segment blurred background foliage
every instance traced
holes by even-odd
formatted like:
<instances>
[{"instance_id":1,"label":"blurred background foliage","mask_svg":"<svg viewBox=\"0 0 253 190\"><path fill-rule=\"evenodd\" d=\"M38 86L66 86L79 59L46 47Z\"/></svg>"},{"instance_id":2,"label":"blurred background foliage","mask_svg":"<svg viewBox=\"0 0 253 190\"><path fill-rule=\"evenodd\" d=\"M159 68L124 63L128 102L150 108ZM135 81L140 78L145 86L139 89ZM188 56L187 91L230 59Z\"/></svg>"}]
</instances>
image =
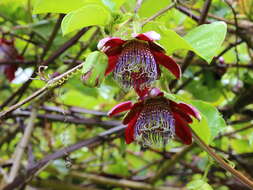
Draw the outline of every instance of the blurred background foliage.
<instances>
[{"instance_id":1,"label":"blurred background foliage","mask_svg":"<svg viewBox=\"0 0 253 190\"><path fill-rule=\"evenodd\" d=\"M175 93L179 97L189 101L205 113L206 119L193 128L217 153L248 177L253 177L253 106L253 42L252 38L253 32L253 4L251 0L224 1L212 0L203 23L222 21L226 23L228 31L225 40L222 44L215 44L219 30L208 28L203 44L212 44L206 48L192 42L193 38L189 33L199 25L207 1L184 0L173 2L166 0L143 0L137 14L133 14L137 4L135 0L26 0L1 0L0 5L0 35L4 38L14 41L16 49L24 57L24 61L7 64L17 64L16 78L10 83L1 72L0 79L0 105L1 111L25 98L46 84L41 75L50 78L56 72L61 74L83 62L90 53L96 50L98 41L106 35L129 39L135 26L141 32L153 30L161 34L162 38L160 42L180 66L189 63L180 81L175 82L171 74L164 70L160 80L154 83L165 91ZM34 174L28 181L24 180L18 189L50 189L54 190L89 189L95 190L104 189L120 190L135 189L169 189L240 190L248 189L236 180L227 172L214 163L205 152L195 144L185 147L176 139L169 142L166 147L154 148L143 148L136 143L126 145L121 130L108 138L104 138L65 154L49 161L47 165ZM121 116L109 119L105 113L118 103L127 100L137 101L135 93L121 88L110 74L99 87L91 87L84 85L78 72L63 85L15 110L0 122L0 173L1 187L4 188L7 183L5 179L12 167L16 149L31 116L32 107L36 107L37 117L34 121L34 128L21 162L18 177L28 174L46 156L58 152L71 145L91 139L121 124ZM154 14L175 2L175 6L153 20L149 20L142 28L138 27ZM151 180L162 167L167 169L157 180ZM187 61L188 50L192 50L197 54ZM49 66L38 75L37 69L42 65ZM87 2L98 7L98 10L87 8ZM207 102L197 106L200 103L193 100L201 100ZM213 105L222 113L223 120ZM196 32L195 37L199 37L200 33ZM211 59L209 53L216 57ZM186 42L192 46L187 48ZM6 64L0 61L1 65Z\"/></svg>"}]
</instances>

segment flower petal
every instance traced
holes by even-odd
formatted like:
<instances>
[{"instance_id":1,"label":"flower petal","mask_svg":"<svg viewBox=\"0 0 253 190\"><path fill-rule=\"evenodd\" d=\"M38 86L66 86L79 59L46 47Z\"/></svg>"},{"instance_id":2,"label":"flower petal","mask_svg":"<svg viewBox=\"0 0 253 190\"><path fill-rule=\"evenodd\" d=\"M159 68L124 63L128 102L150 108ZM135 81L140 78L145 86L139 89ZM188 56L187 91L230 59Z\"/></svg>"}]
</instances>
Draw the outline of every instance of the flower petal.
<instances>
[{"instance_id":1,"label":"flower petal","mask_svg":"<svg viewBox=\"0 0 253 190\"><path fill-rule=\"evenodd\" d=\"M109 47L111 48L123 45L125 42L125 41L118 37L107 37L99 41L98 46L97 44L97 48L100 50L103 50L103 48Z\"/></svg>"},{"instance_id":2,"label":"flower petal","mask_svg":"<svg viewBox=\"0 0 253 190\"><path fill-rule=\"evenodd\" d=\"M180 115L176 113L173 113L173 115L175 119L175 130L176 134L183 142L183 143L188 145L192 143L192 136L190 128L187 123L184 119L182 119Z\"/></svg>"},{"instance_id":3,"label":"flower petal","mask_svg":"<svg viewBox=\"0 0 253 190\"><path fill-rule=\"evenodd\" d=\"M132 119L129 123L125 131L125 140L127 144L129 144L134 141L134 127L138 118L138 115L136 115L136 116L132 118Z\"/></svg>"},{"instance_id":4,"label":"flower petal","mask_svg":"<svg viewBox=\"0 0 253 190\"><path fill-rule=\"evenodd\" d=\"M105 72L105 76L106 76L111 72L113 71L116 65L118 60L118 56L116 55L114 56L109 56L108 59L108 65Z\"/></svg>"},{"instance_id":5,"label":"flower petal","mask_svg":"<svg viewBox=\"0 0 253 190\"><path fill-rule=\"evenodd\" d=\"M144 104L143 101L141 101L136 103L132 106L131 110L127 113L127 114L123 120L123 124L127 124L136 116L140 114L138 113L140 113L142 109Z\"/></svg>"},{"instance_id":6,"label":"flower petal","mask_svg":"<svg viewBox=\"0 0 253 190\"><path fill-rule=\"evenodd\" d=\"M177 103L177 107L182 111L188 114L189 114L199 120L201 120L201 116L197 109L194 107L188 104L184 103L179 103L178 105Z\"/></svg>"},{"instance_id":7,"label":"flower petal","mask_svg":"<svg viewBox=\"0 0 253 190\"><path fill-rule=\"evenodd\" d=\"M190 116L186 113L178 109L176 109L172 111L180 115L180 117L186 121L188 123L192 123L192 120Z\"/></svg>"},{"instance_id":8,"label":"flower petal","mask_svg":"<svg viewBox=\"0 0 253 190\"><path fill-rule=\"evenodd\" d=\"M160 40L160 34L156 33L158 32L152 31L148 31L150 32L146 32L141 34L133 34L132 36L137 39L147 41L149 42L152 41Z\"/></svg>"},{"instance_id":9,"label":"flower petal","mask_svg":"<svg viewBox=\"0 0 253 190\"><path fill-rule=\"evenodd\" d=\"M108 112L108 116L110 116L110 117L122 112L130 110L132 107L133 106L131 101L125 101L127 102L123 102L119 104L114 107Z\"/></svg>"},{"instance_id":10,"label":"flower petal","mask_svg":"<svg viewBox=\"0 0 253 190\"><path fill-rule=\"evenodd\" d=\"M160 64L167 68L176 78L180 78L181 76L181 69L179 65L171 58L163 53L162 52L152 51L152 53L154 56L154 57L158 64Z\"/></svg>"},{"instance_id":11,"label":"flower petal","mask_svg":"<svg viewBox=\"0 0 253 190\"><path fill-rule=\"evenodd\" d=\"M5 67L4 72L4 73L9 81L10 83L15 77L15 73L17 69L17 66L15 65L9 65Z\"/></svg>"}]
</instances>

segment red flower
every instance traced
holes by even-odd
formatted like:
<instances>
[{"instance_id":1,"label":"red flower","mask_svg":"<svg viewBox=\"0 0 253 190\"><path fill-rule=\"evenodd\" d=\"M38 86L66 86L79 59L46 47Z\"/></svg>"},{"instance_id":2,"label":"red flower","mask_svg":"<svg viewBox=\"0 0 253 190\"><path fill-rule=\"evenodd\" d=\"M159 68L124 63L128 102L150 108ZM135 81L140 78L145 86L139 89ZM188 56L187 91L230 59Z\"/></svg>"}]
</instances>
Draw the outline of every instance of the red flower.
<instances>
[{"instance_id":1,"label":"red flower","mask_svg":"<svg viewBox=\"0 0 253 190\"><path fill-rule=\"evenodd\" d=\"M2 62L16 60L23 60L23 57L18 55L18 53L14 46L13 42L11 41L6 40L2 38L0 38L0 61ZM12 81L15 77L15 73L18 67L18 65L14 64L2 64L4 65L0 65L0 71L2 70L3 72L6 76L9 81Z\"/></svg>"},{"instance_id":2,"label":"red flower","mask_svg":"<svg viewBox=\"0 0 253 190\"><path fill-rule=\"evenodd\" d=\"M141 100L134 104L130 101L124 102L119 104L113 108L109 111L108 115L112 116L124 111L130 110L125 117L122 123L128 126L125 131L125 135L126 143L128 144L135 140L140 141L143 145L147 145L149 146L154 144L159 145L166 144L168 140L174 136L175 134L181 139L184 144L192 144L192 135L188 124L192 122L192 116L199 120L202 118L196 108L183 102L179 103L174 102L164 97L164 95L159 89L153 88L143 100Z\"/></svg>"},{"instance_id":3,"label":"red flower","mask_svg":"<svg viewBox=\"0 0 253 190\"><path fill-rule=\"evenodd\" d=\"M124 87L133 87L136 89L140 89L144 88L148 86L154 81L160 77L160 71L159 64L167 68L176 78L180 78L181 74L181 70L179 66L173 59L166 55L164 49L153 41L160 39L160 35L153 31L152 31L141 34L134 35L134 39L128 40L123 40L117 37L108 37L101 40L98 44L98 49L102 50L108 57L108 66L105 75L107 75L113 71L115 79Z\"/></svg>"}]
</instances>

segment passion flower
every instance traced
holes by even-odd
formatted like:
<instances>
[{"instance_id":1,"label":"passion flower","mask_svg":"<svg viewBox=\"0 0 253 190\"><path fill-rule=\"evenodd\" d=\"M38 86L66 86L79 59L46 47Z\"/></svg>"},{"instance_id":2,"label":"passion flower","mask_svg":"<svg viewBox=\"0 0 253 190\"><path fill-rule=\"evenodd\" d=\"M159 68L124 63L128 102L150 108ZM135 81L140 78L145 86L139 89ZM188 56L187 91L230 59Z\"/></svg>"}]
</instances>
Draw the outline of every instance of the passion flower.
<instances>
[{"instance_id":1,"label":"passion flower","mask_svg":"<svg viewBox=\"0 0 253 190\"><path fill-rule=\"evenodd\" d=\"M143 99L134 104L130 101L124 102L119 104L113 108L109 111L108 115L112 116L122 112L130 110L127 114L123 120L123 124L127 125L125 132L125 139L127 144L128 144L135 140L140 142L145 146L157 146L164 145L172 138L176 135L185 144L192 144L192 136L191 131L189 125L192 121L191 115L200 121L201 117L197 109L190 105L182 102L177 103L166 98L162 92L158 88L154 88L149 91L148 95Z\"/></svg>"},{"instance_id":2,"label":"passion flower","mask_svg":"<svg viewBox=\"0 0 253 190\"><path fill-rule=\"evenodd\" d=\"M160 70L159 65L162 65L168 69L176 78L180 78L181 74L181 70L178 64L170 57L165 54L165 50L159 45L155 41L160 39L160 35L154 31L150 31L142 34L133 35L134 38L129 40L123 40L118 37L108 37L101 40L98 44L98 49L104 52L108 57L108 65L105 74L106 75L113 71L114 79L119 82L122 86L127 88L132 87L136 89L142 89L148 87L151 83L159 78L160 74Z\"/></svg>"}]
</instances>

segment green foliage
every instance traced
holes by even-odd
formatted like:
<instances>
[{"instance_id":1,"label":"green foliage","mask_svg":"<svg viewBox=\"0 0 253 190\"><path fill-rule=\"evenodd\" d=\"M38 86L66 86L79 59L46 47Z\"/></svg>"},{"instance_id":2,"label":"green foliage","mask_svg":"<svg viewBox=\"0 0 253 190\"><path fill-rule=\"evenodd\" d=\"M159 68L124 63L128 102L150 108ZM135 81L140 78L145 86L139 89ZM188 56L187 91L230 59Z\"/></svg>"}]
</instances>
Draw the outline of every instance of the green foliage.
<instances>
[{"instance_id":1,"label":"green foliage","mask_svg":"<svg viewBox=\"0 0 253 190\"><path fill-rule=\"evenodd\" d=\"M204 24L200 26L195 28L185 35L184 38L186 40L190 43L193 49L198 55L204 59L209 63L210 63L212 59L220 48L225 38L227 30L227 26L226 23L222 22L214 22L210 24Z\"/></svg>"},{"instance_id":2,"label":"green foliage","mask_svg":"<svg viewBox=\"0 0 253 190\"><path fill-rule=\"evenodd\" d=\"M198 110L201 114L201 119L200 121L194 120L194 121L191 125L191 126L196 133L200 136L203 141L208 144L212 142L212 141L219 133L223 131L226 126L226 124L222 116L215 107L210 104L203 101L195 100L191 100L183 98L179 95L176 95L165 93L165 97L169 99L178 103L181 102L185 102L190 104L197 108Z\"/></svg>"},{"instance_id":3,"label":"green foliage","mask_svg":"<svg viewBox=\"0 0 253 190\"><path fill-rule=\"evenodd\" d=\"M208 190L213 190L213 188L206 182L203 180L199 179L197 180L191 181L191 182L187 184L187 188L190 190L201 190L199 189Z\"/></svg>"},{"instance_id":4,"label":"green foliage","mask_svg":"<svg viewBox=\"0 0 253 190\"><path fill-rule=\"evenodd\" d=\"M73 1L65 0L37 0L34 7L34 14L47 13L68 13L74 10L78 9L83 6L90 3L97 2L101 2L98 0L71 0Z\"/></svg>"},{"instance_id":5,"label":"green foliage","mask_svg":"<svg viewBox=\"0 0 253 190\"><path fill-rule=\"evenodd\" d=\"M177 92L176 96L167 92L166 97L176 102L184 102L190 104L198 109L202 117L200 121L194 119L190 126L205 143L214 147L216 153L223 157L228 165L251 175L251 171L246 169L252 164L253 140L253 128L247 127L252 125L252 119L249 114L253 105L247 105L239 111L232 108L237 99L250 89L253 83L253 73L251 65L252 52L250 30L252 22L238 4L233 4L240 27L239 32L235 32L234 15L225 1L213 0L206 19L209 24L198 25L194 17L188 16L178 8L182 7L198 17L206 1L184 1L142 26L145 21L176 1L166 0L143 0L139 10L135 14L136 0L0 0L0 36L9 39L13 39L18 52L23 55L25 61L18 64L19 70L16 74L18 79L10 83L2 71L4 63L0 59L0 109L6 110L16 103L24 100L35 91L45 86L46 82L37 77L27 86L23 81L30 77L26 70L37 73L39 66L47 62L48 68L41 72L47 79L57 72L62 74L79 64L85 62L81 74L77 73L58 88L51 88L47 95L41 95L11 113L1 121L0 134L0 171L8 175L12 167L10 163L23 136L23 131L29 122L31 109L39 100L38 115L34 122L35 126L22 158L18 175L23 173L25 168L33 167L29 159L37 163L49 155L64 150L67 146L74 145L87 140L92 143L94 139L101 139L98 134L109 130L119 124L126 113L110 118L106 114L112 107L121 102L131 100L136 103L138 99L133 89L123 89L113 78L113 73L105 77L108 59L105 54L97 51L97 44L100 39L109 36L130 40L133 32L157 31L161 36L161 40L157 41L179 65L183 64L187 51L192 51L197 55L171 90L173 76L165 67L161 67L161 77L151 85L167 91ZM115 140L103 138L101 144L96 142L90 147L83 147L51 162L32 178L32 183L28 181L24 189L54 189L47 181L53 181L57 187L59 180L69 189L86 188L86 184L91 184L91 188L120 190L124 188L106 184L101 185L85 178L78 179L72 172L94 174L116 180L126 179L151 185L149 179L176 156L186 147L177 137L169 140L166 146L158 147L142 147L136 142L126 145L123 131L110 136ZM166 171L155 184L168 187L173 186L190 190L228 190L234 185L240 189L245 189L217 164L210 163L208 154L198 146L192 145L190 150ZM217 76L219 66L211 60L236 41L243 40L241 44L233 47L222 55L227 69L223 74ZM89 27L88 31L73 43L73 36L84 27ZM1 107L13 94L14 96L6 107ZM58 22L61 14L66 14L60 26ZM67 168L67 157L71 159L72 167ZM229 26L228 35L226 23L219 21L224 20ZM242 101L252 102L250 98L246 98ZM25 86L25 90L20 93L19 89ZM238 158L231 161L226 158ZM238 162L244 164L238 168ZM44 181L46 186L40 186ZM69 183L74 188L68 188ZM223 120L221 113L226 116Z\"/></svg>"},{"instance_id":6,"label":"green foliage","mask_svg":"<svg viewBox=\"0 0 253 190\"><path fill-rule=\"evenodd\" d=\"M62 22L62 30L63 34L66 34L78 29L80 29L84 27L96 25L103 26L109 24L111 17L110 13L103 5L95 3L90 3L78 9L67 14L64 18ZM90 19L85 19L88 17Z\"/></svg>"},{"instance_id":7,"label":"green foliage","mask_svg":"<svg viewBox=\"0 0 253 190\"><path fill-rule=\"evenodd\" d=\"M173 54L172 53L177 50L182 49L190 50L194 52L209 63L211 62L212 58L216 55L222 44L225 38L226 34L227 27L224 22L214 22L210 24L205 24L197 27L190 31L183 37L179 35L174 31L165 27L162 23L158 22L151 22L145 27L145 31L154 30L161 34L162 38L159 42L162 44L169 54Z\"/></svg>"}]
</instances>

